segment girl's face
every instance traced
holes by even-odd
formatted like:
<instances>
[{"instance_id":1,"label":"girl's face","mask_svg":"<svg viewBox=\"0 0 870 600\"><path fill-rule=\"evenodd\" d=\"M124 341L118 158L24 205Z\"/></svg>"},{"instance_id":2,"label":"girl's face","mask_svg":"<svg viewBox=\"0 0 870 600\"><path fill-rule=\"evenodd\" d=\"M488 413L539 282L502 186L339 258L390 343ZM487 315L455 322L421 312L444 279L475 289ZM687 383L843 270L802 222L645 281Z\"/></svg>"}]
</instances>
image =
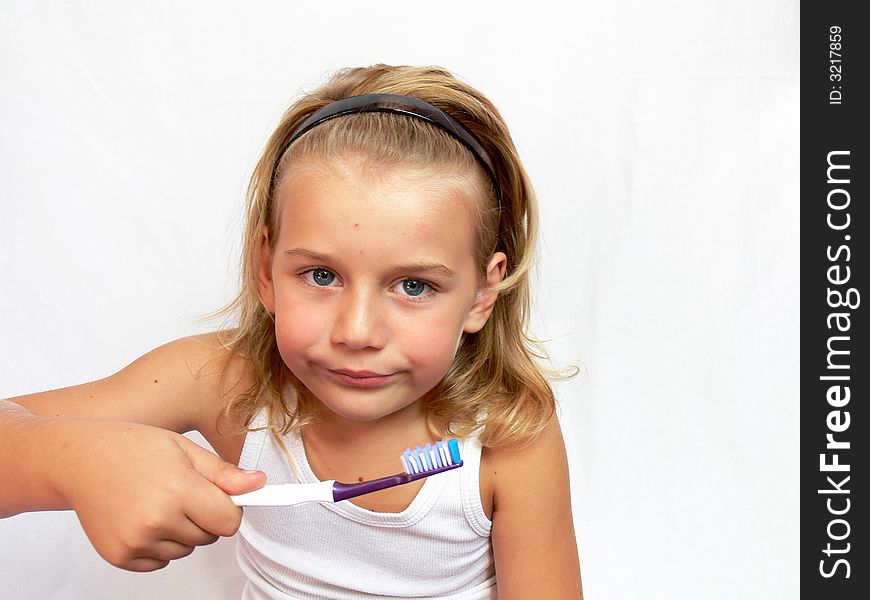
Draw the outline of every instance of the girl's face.
<instances>
[{"instance_id":1,"label":"girl's face","mask_svg":"<svg viewBox=\"0 0 870 600\"><path fill-rule=\"evenodd\" d=\"M399 166L374 172L362 161L309 161L293 166L278 186L279 234L272 254L264 234L259 290L265 307L275 315L277 345L285 363L301 382L337 416L358 421L376 420L415 404L442 379L451 364L463 333L479 332L491 312L497 294L486 289L504 277L505 255L497 252L488 263L486 277L481 280L474 257L475 213L480 197L478 187L455 173Z\"/></svg>"}]
</instances>

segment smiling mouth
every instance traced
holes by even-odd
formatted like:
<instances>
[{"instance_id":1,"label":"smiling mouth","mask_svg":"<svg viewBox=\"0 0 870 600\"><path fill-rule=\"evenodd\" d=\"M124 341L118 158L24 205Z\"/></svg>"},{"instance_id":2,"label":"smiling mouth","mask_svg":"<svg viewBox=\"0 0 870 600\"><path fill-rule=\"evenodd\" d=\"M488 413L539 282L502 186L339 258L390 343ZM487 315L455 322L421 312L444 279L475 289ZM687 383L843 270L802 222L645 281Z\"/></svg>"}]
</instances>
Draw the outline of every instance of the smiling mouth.
<instances>
[{"instance_id":1,"label":"smiling mouth","mask_svg":"<svg viewBox=\"0 0 870 600\"><path fill-rule=\"evenodd\" d=\"M371 387L378 387L387 384L394 378L395 374L384 374L368 371L338 370L327 369L338 381L350 386L366 388Z\"/></svg>"}]
</instances>

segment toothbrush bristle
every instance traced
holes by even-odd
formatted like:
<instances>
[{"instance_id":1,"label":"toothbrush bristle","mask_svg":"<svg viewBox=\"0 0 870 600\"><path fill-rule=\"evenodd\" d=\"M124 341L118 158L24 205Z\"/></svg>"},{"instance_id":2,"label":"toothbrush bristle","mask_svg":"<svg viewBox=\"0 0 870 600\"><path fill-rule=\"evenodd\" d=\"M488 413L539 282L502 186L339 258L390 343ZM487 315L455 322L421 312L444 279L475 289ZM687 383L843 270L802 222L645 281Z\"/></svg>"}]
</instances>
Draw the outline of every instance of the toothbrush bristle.
<instances>
[{"instance_id":1,"label":"toothbrush bristle","mask_svg":"<svg viewBox=\"0 0 870 600\"><path fill-rule=\"evenodd\" d=\"M411 450L407 448L402 456L403 467L404 466L407 474L413 474L417 472L417 467L415 459Z\"/></svg>"},{"instance_id":2,"label":"toothbrush bristle","mask_svg":"<svg viewBox=\"0 0 870 600\"><path fill-rule=\"evenodd\" d=\"M407 448L400 457L405 472L411 475L435 470L459 463L460 459L458 441L453 438L446 441L438 441L434 444L428 443L424 447L418 446L414 449Z\"/></svg>"},{"instance_id":3,"label":"toothbrush bristle","mask_svg":"<svg viewBox=\"0 0 870 600\"><path fill-rule=\"evenodd\" d=\"M448 441L448 448L450 456L451 462L453 464L459 463L461 459L460 454L458 442L454 437Z\"/></svg>"}]
</instances>

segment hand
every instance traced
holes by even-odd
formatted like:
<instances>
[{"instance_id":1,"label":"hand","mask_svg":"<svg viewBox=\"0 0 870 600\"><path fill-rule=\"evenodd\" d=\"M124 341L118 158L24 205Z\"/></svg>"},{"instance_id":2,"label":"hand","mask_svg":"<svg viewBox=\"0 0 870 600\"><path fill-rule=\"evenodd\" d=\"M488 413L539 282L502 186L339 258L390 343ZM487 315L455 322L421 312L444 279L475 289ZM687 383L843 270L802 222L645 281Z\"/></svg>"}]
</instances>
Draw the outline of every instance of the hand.
<instances>
[{"instance_id":1,"label":"hand","mask_svg":"<svg viewBox=\"0 0 870 600\"><path fill-rule=\"evenodd\" d=\"M133 571L151 571L165 567L172 560L189 555L196 547L213 543L221 536L233 536L240 524L242 512L227 496L261 488L266 478L262 472L246 472L228 463L179 434L158 428L134 423L76 419L75 435L66 437L58 458L63 472L58 481L59 490L74 510L95 549L108 562L120 568Z\"/></svg>"}]
</instances>

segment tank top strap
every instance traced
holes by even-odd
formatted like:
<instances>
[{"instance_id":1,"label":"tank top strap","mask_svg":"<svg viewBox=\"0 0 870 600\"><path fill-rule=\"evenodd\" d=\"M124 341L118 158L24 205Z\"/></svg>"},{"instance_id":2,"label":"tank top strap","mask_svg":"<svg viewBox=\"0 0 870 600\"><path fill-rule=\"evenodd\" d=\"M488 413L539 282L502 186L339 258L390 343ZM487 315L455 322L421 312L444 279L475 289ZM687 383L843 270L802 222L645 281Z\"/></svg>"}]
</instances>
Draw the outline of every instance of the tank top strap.
<instances>
[{"instance_id":1,"label":"tank top strap","mask_svg":"<svg viewBox=\"0 0 870 600\"><path fill-rule=\"evenodd\" d=\"M473 530L482 537L490 537L492 523L485 513L482 504L480 490L480 468L482 449L480 441L476 435L460 438L460 455L464 465L459 469L461 481L461 494L463 510L466 519Z\"/></svg>"},{"instance_id":2,"label":"tank top strap","mask_svg":"<svg viewBox=\"0 0 870 600\"><path fill-rule=\"evenodd\" d=\"M267 407L263 407L257 412L249 425L238 464L239 468L247 470L259 469L260 458L263 448L264 443L269 433L268 425L269 419L269 412Z\"/></svg>"}]
</instances>

